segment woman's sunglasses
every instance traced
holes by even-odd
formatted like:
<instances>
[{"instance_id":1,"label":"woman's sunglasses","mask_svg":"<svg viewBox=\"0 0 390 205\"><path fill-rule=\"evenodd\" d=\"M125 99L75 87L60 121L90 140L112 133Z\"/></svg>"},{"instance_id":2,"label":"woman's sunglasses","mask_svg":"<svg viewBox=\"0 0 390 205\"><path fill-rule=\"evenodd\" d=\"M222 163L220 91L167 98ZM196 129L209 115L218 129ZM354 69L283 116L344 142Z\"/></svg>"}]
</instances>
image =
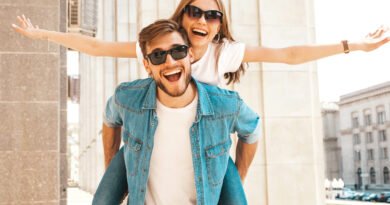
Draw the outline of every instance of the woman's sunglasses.
<instances>
[{"instance_id":1,"label":"woman's sunglasses","mask_svg":"<svg viewBox=\"0 0 390 205\"><path fill-rule=\"evenodd\" d=\"M166 59L169 53L174 60L179 60L185 58L187 55L188 50L188 46L186 45L180 45L174 47L169 50L165 51L154 51L149 54L146 55L149 59L153 65L159 65L165 63Z\"/></svg>"},{"instance_id":2,"label":"woman's sunglasses","mask_svg":"<svg viewBox=\"0 0 390 205\"><path fill-rule=\"evenodd\" d=\"M195 6L190 5L186 5L183 11L185 14L186 12L188 16L192 18L197 19L201 18L204 13L205 20L210 23L215 23L218 21L222 22L223 13L219 11L215 10L212 10L204 11L201 9Z\"/></svg>"}]
</instances>

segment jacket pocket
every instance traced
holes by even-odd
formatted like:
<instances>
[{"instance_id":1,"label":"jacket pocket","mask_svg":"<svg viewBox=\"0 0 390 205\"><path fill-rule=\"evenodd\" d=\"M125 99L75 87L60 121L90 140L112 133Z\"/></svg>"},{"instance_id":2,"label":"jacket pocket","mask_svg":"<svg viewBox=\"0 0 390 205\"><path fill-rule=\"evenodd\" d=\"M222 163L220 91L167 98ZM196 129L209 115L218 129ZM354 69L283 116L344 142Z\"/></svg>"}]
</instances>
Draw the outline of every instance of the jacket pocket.
<instances>
[{"instance_id":1,"label":"jacket pocket","mask_svg":"<svg viewBox=\"0 0 390 205\"><path fill-rule=\"evenodd\" d=\"M214 145L205 148L206 154L206 159L208 175L208 178L210 185L215 186L222 184L226 171L228 163L229 155L229 150L231 145L231 141L229 138L227 141Z\"/></svg>"},{"instance_id":2,"label":"jacket pocket","mask_svg":"<svg viewBox=\"0 0 390 205\"><path fill-rule=\"evenodd\" d=\"M135 176L138 168L139 160L141 152L142 142L142 140L138 139L130 134L130 133L123 129L122 133L123 139L125 145L124 154L125 163L126 167L126 171L129 175L134 176Z\"/></svg>"}]
</instances>

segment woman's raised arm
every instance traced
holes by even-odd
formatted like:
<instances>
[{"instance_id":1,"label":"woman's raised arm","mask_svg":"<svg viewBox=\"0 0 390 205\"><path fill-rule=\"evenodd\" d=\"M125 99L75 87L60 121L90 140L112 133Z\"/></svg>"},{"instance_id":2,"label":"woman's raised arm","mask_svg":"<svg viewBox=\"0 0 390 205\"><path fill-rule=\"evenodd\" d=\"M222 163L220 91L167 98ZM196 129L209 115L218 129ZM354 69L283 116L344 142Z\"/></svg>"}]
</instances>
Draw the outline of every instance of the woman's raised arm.
<instances>
[{"instance_id":1,"label":"woman's raised arm","mask_svg":"<svg viewBox=\"0 0 390 205\"><path fill-rule=\"evenodd\" d=\"M291 65L304 63L316 60L330 56L338 54L343 53L345 49L343 43L339 42L341 43L326 45L313 45L295 46L283 48L270 48L259 46L246 46L243 62L258 62L281 63L291 64ZM382 26L377 30L373 33L368 34L364 39L356 42L352 42L348 43L349 51L353 51L360 50L368 52L376 49L390 41L390 36L386 32L390 29Z\"/></svg>"},{"instance_id":2,"label":"woman's raised arm","mask_svg":"<svg viewBox=\"0 0 390 205\"><path fill-rule=\"evenodd\" d=\"M37 26L33 26L30 20L23 15L22 17L17 17L21 27L14 24L12 26L13 29L28 37L35 39L47 39L54 42L66 47L82 52L92 56L104 56L117 57L132 58L136 58L136 42L109 42L100 40L92 37L79 34L64 33L60 32L52 31L41 29Z\"/></svg>"}]
</instances>

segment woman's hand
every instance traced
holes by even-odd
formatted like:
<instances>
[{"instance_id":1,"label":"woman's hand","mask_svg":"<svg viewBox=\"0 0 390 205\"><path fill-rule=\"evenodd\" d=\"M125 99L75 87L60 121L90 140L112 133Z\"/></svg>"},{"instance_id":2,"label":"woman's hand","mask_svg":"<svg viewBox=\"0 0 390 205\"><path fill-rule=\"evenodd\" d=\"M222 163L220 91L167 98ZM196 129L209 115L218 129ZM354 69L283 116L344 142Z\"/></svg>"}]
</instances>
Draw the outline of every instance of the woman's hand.
<instances>
[{"instance_id":1,"label":"woman's hand","mask_svg":"<svg viewBox=\"0 0 390 205\"><path fill-rule=\"evenodd\" d=\"M18 26L14 24L12 24L12 28L27 37L35 39L38 38L47 38L44 34L44 30L40 29L39 28L37 24L34 28L34 26L31 22L29 18L26 18L23 14L22 17L18 16L17 17L18 20L21 26L21 27Z\"/></svg>"},{"instance_id":2,"label":"woman's hand","mask_svg":"<svg viewBox=\"0 0 390 205\"><path fill-rule=\"evenodd\" d=\"M390 41L390 36L388 32L389 31L389 27L386 27L382 26L374 32L373 33L369 33L363 40L356 42L356 45L358 50L362 50L368 52L376 49Z\"/></svg>"}]
</instances>

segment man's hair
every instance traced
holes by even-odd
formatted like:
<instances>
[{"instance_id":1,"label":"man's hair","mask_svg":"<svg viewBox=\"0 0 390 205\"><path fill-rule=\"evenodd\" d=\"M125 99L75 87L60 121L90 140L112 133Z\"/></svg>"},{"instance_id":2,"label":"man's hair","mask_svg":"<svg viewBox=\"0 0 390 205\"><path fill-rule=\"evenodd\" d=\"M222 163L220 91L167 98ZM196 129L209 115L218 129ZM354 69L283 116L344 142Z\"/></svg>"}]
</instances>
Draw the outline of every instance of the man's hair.
<instances>
[{"instance_id":1,"label":"man's hair","mask_svg":"<svg viewBox=\"0 0 390 205\"><path fill-rule=\"evenodd\" d=\"M190 46L190 44L186 31L174 21L172 20L163 19L161 20L157 20L157 21L142 29L140 33L139 34L139 43L144 57L145 59L147 54L146 51L146 46L150 44L153 40L161 36L165 35L169 33L178 32L181 36L183 39L185 44L189 46Z\"/></svg>"}]
</instances>

